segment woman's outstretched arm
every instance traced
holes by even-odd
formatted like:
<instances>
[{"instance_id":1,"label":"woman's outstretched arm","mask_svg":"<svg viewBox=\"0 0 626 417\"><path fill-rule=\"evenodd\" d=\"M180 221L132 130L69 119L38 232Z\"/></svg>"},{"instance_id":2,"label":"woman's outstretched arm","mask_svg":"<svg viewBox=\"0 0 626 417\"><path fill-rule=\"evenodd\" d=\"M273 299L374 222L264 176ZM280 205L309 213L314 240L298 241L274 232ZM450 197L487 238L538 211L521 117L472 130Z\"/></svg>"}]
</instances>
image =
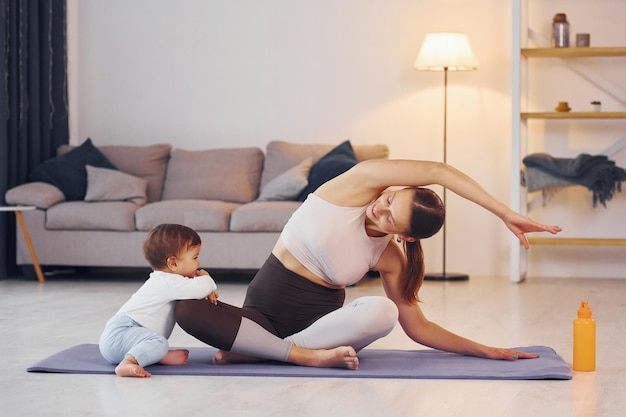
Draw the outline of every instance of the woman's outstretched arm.
<instances>
[{"instance_id":1,"label":"woman's outstretched arm","mask_svg":"<svg viewBox=\"0 0 626 417\"><path fill-rule=\"evenodd\" d=\"M432 348L449 352L492 359L513 360L524 358L536 358L538 355L505 348L487 346L455 334L428 320L424 315L417 302L410 302L403 297L400 280L400 269L404 261L404 256L399 247L391 242L376 266L381 275L386 294L399 308L399 321L405 333L413 340L418 343Z\"/></svg>"},{"instance_id":2,"label":"woman's outstretched arm","mask_svg":"<svg viewBox=\"0 0 626 417\"><path fill-rule=\"evenodd\" d=\"M364 204L369 202L385 189L391 186L418 186L439 185L472 202L491 212L501 219L505 224L520 240L525 247L530 247L524 233L533 232L547 232L555 234L561 231L560 226L549 226L535 221L514 211L491 195L479 184L469 176L449 165L437 162L409 160L369 160L360 163L345 173L326 183L315 192L330 202L346 206Z\"/></svg>"}]
</instances>

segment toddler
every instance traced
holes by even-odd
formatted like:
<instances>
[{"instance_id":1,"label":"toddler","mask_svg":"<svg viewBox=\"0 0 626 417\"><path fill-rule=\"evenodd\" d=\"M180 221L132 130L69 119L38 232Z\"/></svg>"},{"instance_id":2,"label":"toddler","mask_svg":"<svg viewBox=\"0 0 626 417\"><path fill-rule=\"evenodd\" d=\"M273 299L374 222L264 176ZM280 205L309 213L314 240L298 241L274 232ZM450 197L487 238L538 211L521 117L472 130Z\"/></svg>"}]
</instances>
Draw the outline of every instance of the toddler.
<instances>
[{"instance_id":1,"label":"toddler","mask_svg":"<svg viewBox=\"0 0 626 417\"><path fill-rule=\"evenodd\" d=\"M175 325L174 308L177 301L185 299L207 299L216 305L218 296L216 284L206 271L198 270L201 239L195 231L185 226L176 224L161 224L150 232L143 246L144 255L153 269L148 279L117 312L113 317L108 320L99 342L100 352L106 360L117 365L114 372L120 377L151 377L150 373L143 368L149 365L159 363L169 365L182 365L188 362L189 351L185 349L177 349L169 350L168 339Z\"/></svg>"}]
</instances>

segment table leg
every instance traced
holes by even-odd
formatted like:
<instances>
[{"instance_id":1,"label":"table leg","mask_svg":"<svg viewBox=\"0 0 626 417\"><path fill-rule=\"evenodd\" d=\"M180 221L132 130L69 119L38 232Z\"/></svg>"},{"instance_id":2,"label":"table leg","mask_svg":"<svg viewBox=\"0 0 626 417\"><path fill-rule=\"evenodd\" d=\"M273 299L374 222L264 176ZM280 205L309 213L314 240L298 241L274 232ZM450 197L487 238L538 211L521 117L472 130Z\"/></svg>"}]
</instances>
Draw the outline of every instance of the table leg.
<instances>
[{"instance_id":1,"label":"table leg","mask_svg":"<svg viewBox=\"0 0 626 417\"><path fill-rule=\"evenodd\" d=\"M22 212L18 210L19 211L15 211L16 217L20 226L23 236L31 257L36 273L39 283L44 283L45 281L39 262L36 255L35 250L30 237L25 220L24 220Z\"/></svg>"}]
</instances>

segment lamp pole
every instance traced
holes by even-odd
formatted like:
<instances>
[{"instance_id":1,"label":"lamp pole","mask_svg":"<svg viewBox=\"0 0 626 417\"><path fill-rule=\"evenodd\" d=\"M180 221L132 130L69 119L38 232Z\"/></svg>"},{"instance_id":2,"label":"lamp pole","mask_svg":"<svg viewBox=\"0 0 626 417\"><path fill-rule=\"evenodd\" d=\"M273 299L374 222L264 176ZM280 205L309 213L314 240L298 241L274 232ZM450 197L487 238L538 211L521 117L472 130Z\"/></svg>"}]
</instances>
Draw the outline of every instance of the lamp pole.
<instances>
[{"instance_id":1,"label":"lamp pole","mask_svg":"<svg viewBox=\"0 0 626 417\"><path fill-rule=\"evenodd\" d=\"M443 152L443 163L447 165L447 88L449 71L466 71L478 69L478 63L471 48L467 35L460 33L432 33L426 35L415 64L415 69L429 71L444 71L444 79ZM458 281L469 280L469 275L462 273L449 273L446 269L447 260L446 255L447 244L446 239L446 221L442 227L443 250L442 255L442 273L425 273L425 280L448 281ZM447 189L443 187L441 200L447 209Z\"/></svg>"},{"instance_id":2,"label":"lamp pole","mask_svg":"<svg viewBox=\"0 0 626 417\"><path fill-rule=\"evenodd\" d=\"M447 165L447 93L448 71L447 65L444 69L444 114L443 119L444 123L443 132L443 163ZM443 261L442 270L442 276L446 278L446 226L444 221L442 233L443 247L442 257ZM442 198L444 206L447 210L446 199L447 189L443 186L442 194Z\"/></svg>"},{"instance_id":3,"label":"lamp pole","mask_svg":"<svg viewBox=\"0 0 626 417\"><path fill-rule=\"evenodd\" d=\"M464 281L469 279L469 275L462 273L448 273L446 270L446 252L447 247L446 236L446 224L445 220L442 229L442 273L426 273L424 279L434 281ZM443 131L443 163L447 164L447 94L448 72L448 68L446 65L443 69L444 75L444 114L443 118L444 122ZM446 187L443 187L442 194L442 201L447 210L447 191Z\"/></svg>"}]
</instances>

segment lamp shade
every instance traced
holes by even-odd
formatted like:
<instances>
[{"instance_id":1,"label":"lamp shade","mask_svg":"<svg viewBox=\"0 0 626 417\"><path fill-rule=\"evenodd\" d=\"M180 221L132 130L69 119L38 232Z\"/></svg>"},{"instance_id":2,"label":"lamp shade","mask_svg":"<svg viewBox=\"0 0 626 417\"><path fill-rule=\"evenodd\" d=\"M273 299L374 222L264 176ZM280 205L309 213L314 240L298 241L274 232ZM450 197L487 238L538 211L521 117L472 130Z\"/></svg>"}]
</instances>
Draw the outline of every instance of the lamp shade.
<instances>
[{"instance_id":1,"label":"lamp shade","mask_svg":"<svg viewBox=\"0 0 626 417\"><path fill-rule=\"evenodd\" d=\"M414 66L415 70L430 71L468 71L478 69L478 61L474 54L467 35L463 33L428 33L424 40Z\"/></svg>"}]
</instances>

